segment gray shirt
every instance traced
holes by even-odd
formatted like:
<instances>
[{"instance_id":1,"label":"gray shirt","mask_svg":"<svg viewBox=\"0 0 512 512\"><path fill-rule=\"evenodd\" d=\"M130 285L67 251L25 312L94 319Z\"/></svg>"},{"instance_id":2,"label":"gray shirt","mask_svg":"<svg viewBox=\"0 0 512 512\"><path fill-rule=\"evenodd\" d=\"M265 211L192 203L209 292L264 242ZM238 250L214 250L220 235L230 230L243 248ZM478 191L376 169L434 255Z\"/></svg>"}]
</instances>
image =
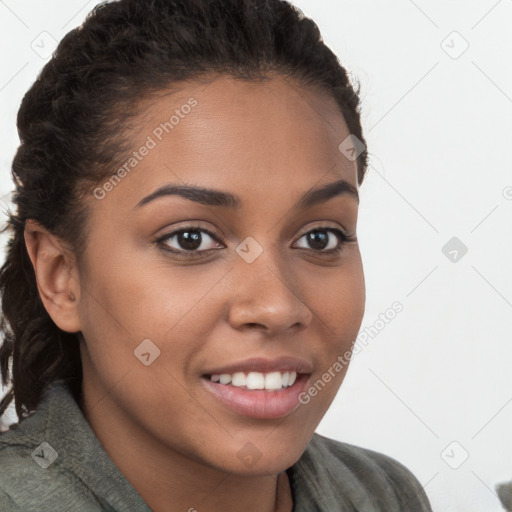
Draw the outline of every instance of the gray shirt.
<instances>
[{"instance_id":1,"label":"gray shirt","mask_svg":"<svg viewBox=\"0 0 512 512\"><path fill-rule=\"evenodd\" d=\"M115 465L96 437L66 384L59 380L51 385L36 411L30 416L0 435L0 512L152 512L142 498ZM432 512L424 490L409 470L393 459L380 453L328 439L315 434L298 462L287 470L294 499L294 512L318 511L403 512ZM173 512L173 506L169 503L169 511Z\"/></svg>"}]
</instances>

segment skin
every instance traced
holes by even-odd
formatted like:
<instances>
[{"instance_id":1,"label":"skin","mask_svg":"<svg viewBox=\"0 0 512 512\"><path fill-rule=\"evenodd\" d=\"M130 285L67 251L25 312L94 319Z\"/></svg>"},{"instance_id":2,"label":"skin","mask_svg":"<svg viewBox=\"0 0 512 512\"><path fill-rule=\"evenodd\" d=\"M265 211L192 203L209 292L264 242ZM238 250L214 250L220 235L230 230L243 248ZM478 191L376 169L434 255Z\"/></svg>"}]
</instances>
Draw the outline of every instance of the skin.
<instances>
[{"instance_id":1,"label":"skin","mask_svg":"<svg viewBox=\"0 0 512 512\"><path fill-rule=\"evenodd\" d=\"M135 152L155 129L192 96L198 103L103 200L88 196L89 228L87 250L78 260L64 243L35 222L28 222L25 234L29 254L35 269L40 296L53 321L63 330L84 333L81 349L84 372L82 410L105 450L153 511L179 510L267 512L277 509L291 510L291 498L285 470L299 459L345 376L346 366L306 405L301 405L282 419L255 419L239 414L213 398L201 381L206 369L254 357L296 356L312 364L308 388L353 344L361 324L365 299L363 271L357 240L343 245L340 254L327 254L309 244L304 234L315 228L334 228L355 236L359 201L346 192L303 211L293 209L303 193L341 179L358 188L356 164L343 156L337 147L350 133L333 98L277 76L266 82L248 82L220 76L209 83L191 83L142 103L130 137ZM167 183L197 185L237 194L242 202L239 211L217 206L206 206L176 195L166 195L136 209L138 202L159 187ZM218 242L203 232L200 249L211 249L204 259L181 257L165 250L165 246L186 252L175 237L158 244L156 238L191 224L217 232ZM143 339L149 339L160 349L160 356L146 367L133 354ZM250 264L235 252L238 245L250 235L264 251ZM248 441L262 454L258 462L248 468L237 455ZM328 231L329 248L340 244L335 234Z\"/></svg>"}]
</instances>

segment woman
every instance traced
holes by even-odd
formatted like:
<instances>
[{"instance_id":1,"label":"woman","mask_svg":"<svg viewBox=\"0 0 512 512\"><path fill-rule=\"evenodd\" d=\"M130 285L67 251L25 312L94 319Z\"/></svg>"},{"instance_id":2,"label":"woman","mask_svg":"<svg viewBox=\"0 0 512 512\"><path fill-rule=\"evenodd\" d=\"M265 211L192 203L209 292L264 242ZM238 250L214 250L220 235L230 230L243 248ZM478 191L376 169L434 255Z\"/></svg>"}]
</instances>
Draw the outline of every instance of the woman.
<instances>
[{"instance_id":1,"label":"woman","mask_svg":"<svg viewBox=\"0 0 512 512\"><path fill-rule=\"evenodd\" d=\"M364 279L356 235L358 191L366 170L367 154L361 129L358 98L338 60L323 43L315 24L282 0L123 0L98 6L82 26L67 35L22 102L18 117L21 143L13 163L17 212L9 218L12 235L0 277L5 340L0 352L3 383L12 385L0 408L0 414L14 397L19 423L0 436L0 510L5 511L275 511L346 510L375 511L432 510L420 484L406 468L390 457L313 434L344 378L364 311Z\"/></svg>"}]
</instances>

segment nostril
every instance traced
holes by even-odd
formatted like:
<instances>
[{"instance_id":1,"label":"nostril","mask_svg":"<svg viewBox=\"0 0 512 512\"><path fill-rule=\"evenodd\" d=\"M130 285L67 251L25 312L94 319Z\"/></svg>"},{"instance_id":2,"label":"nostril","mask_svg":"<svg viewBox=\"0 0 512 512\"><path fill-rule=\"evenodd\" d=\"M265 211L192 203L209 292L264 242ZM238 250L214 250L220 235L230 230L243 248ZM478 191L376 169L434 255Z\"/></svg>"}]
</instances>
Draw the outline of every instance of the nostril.
<instances>
[{"instance_id":1,"label":"nostril","mask_svg":"<svg viewBox=\"0 0 512 512\"><path fill-rule=\"evenodd\" d=\"M251 322L249 322L245 324L245 325L250 328L261 328L266 329L266 327L262 324Z\"/></svg>"}]
</instances>

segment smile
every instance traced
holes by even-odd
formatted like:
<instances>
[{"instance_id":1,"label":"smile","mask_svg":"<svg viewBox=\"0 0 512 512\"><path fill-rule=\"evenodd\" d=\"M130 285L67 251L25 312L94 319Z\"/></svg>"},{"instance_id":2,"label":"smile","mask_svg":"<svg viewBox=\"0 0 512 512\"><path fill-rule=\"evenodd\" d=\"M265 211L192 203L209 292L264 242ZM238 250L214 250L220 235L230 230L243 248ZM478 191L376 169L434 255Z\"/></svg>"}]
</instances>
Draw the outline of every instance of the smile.
<instances>
[{"instance_id":1,"label":"smile","mask_svg":"<svg viewBox=\"0 0 512 512\"><path fill-rule=\"evenodd\" d=\"M219 383L223 385L229 385L240 388L244 388L248 390L280 390L285 389L291 386L296 382L297 375L296 371L283 371L285 372L276 371L267 373L253 372L248 373L240 372L236 372L232 374L222 373L224 374L216 374L209 376L210 380L215 383Z\"/></svg>"},{"instance_id":2,"label":"smile","mask_svg":"<svg viewBox=\"0 0 512 512\"><path fill-rule=\"evenodd\" d=\"M277 419L288 415L300 406L298 397L306 388L312 373L313 368L310 362L292 357L283 357L273 360L262 358L253 358L220 367L214 368L203 374L201 380L209 396L222 407L237 414L258 419Z\"/></svg>"}]
</instances>

